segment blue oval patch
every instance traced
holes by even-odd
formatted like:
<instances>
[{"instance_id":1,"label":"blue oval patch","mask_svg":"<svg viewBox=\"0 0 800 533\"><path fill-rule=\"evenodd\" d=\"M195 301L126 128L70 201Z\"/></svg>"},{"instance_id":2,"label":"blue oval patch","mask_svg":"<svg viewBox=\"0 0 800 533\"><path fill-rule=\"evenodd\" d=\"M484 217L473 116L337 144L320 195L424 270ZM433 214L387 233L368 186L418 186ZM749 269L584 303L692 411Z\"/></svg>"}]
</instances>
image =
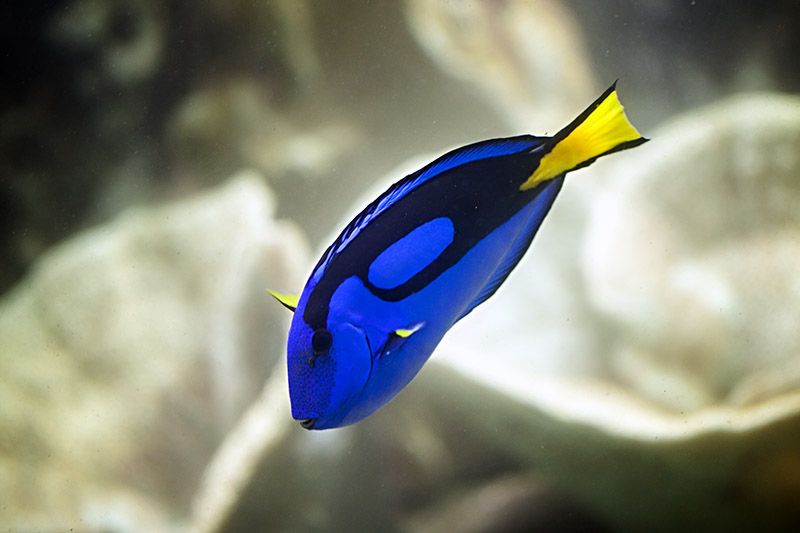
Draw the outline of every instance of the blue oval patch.
<instances>
[{"instance_id":1,"label":"blue oval patch","mask_svg":"<svg viewBox=\"0 0 800 533\"><path fill-rule=\"evenodd\" d=\"M406 282L436 259L453 240L454 234L453 222L448 217L441 217L429 221L416 228L386 248L372 263L369 268L368 275L369 282L379 289L392 289L401 285Z\"/></svg>"}]
</instances>

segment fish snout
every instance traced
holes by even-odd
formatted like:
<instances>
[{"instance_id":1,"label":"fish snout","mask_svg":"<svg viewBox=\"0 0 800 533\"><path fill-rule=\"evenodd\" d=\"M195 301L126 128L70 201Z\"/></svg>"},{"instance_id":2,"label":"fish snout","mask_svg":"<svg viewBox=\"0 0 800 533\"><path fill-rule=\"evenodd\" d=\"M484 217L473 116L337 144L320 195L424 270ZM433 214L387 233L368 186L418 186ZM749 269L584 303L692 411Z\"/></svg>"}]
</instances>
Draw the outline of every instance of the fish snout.
<instances>
[{"instance_id":1,"label":"fish snout","mask_svg":"<svg viewBox=\"0 0 800 533\"><path fill-rule=\"evenodd\" d=\"M309 430L312 429L315 424L317 420L317 418L307 418L299 421L302 427Z\"/></svg>"}]
</instances>

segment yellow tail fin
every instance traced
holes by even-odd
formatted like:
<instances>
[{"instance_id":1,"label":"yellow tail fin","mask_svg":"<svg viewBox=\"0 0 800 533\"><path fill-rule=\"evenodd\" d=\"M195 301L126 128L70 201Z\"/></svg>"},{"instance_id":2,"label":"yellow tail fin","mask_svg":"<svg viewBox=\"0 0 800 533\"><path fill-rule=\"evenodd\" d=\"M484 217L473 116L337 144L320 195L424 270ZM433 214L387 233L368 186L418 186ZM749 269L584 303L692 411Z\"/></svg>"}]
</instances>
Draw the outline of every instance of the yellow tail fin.
<instances>
[{"instance_id":1,"label":"yellow tail fin","mask_svg":"<svg viewBox=\"0 0 800 533\"><path fill-rule=\"evenodd\" d=\"M600 156L636 146L647 141L630 123L625 115L616 93L616 82L571 123L556 134L551 140L551 149L541 160L539 166L519 190L531 189L541 182L552 179L566 172L589 165Z\"/></svg>"}]
</instances>

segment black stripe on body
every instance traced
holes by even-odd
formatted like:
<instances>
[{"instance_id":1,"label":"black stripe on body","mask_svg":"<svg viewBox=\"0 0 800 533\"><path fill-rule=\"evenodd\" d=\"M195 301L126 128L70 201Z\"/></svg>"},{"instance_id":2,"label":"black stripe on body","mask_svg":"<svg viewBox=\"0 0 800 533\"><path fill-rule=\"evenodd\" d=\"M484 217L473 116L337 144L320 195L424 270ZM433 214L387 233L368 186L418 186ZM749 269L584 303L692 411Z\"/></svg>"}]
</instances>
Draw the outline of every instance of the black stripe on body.
<instances>
[{"instance_id":1,"label":"black stripe on body","mask_svg":"<svg viewBox=\"0 0 800 533\"><path fill-rule=\"evenodd\" d=\"M386 301L399 301L421 290L456 263L481 240L505 222L536 197L545 184L526 191L518 190L538 165L542 153L523 152L473 161L445 171L420 185L388 208L366 226L352 242L333 258L309 297L304 313L304 320L314 329L326 326L329 302L334 292L345 279L356 275L375 296ZM389 289L379 289L368 281L368 269L377 256L389 246L422 224L439 217L449 217L455 229L453 242L432 262L400 286Z\"/></svg>"}]
</instances>

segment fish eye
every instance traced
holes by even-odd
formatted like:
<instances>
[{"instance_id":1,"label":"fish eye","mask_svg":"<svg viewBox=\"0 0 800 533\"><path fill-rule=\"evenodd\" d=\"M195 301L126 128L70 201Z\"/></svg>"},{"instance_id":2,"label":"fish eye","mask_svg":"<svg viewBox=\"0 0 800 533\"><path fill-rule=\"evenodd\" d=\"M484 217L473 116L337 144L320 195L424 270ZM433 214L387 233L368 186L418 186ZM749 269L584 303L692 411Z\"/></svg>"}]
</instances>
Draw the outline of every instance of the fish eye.
<instances>
[{"instance_id":1,"label":"fish eye","mask_svg":"<svg viewBox=\"0 0 800 533\"><path fill-rule=\"evenodd\" d=\"M325 328L316 330L313 334L311 342L314 354L318 354L326 352L332 347L332 334Z\"/></svg>"}]
</instances>

